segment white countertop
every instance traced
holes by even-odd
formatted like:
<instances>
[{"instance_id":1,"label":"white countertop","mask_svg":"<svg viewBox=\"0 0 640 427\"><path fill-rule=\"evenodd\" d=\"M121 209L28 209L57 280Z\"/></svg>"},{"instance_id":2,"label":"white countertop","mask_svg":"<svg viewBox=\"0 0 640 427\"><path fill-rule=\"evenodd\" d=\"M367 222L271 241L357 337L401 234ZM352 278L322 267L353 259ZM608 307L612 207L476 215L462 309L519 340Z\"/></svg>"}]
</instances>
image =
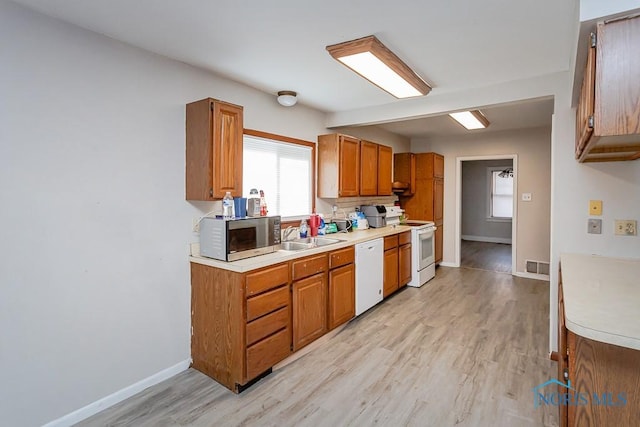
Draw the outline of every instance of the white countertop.
<instances>
[{"instance_id":1,"label":"white countertop","mask_svg":"<svg viewBox=\"0 0 640 427\"><path fill-rule=\"evenodd\" d=\"M590 339L633 349L640 350L640 259L611 258L593 255L573 254L561 254L562 285L564 298L566 327L574 333Z\"/></svg>"},{"instance_id":2,"label":"white countertop","mask_svg":"<svg viewBox=\"0 0 640 427\"><path fill-rule=\"evenodd\" d=\"M192 262L227 270L242 273L279 263L320 253L327 252L346 247L359 243L370 240L411 230L413 228L409 226L397 225L399 226L388 226L381 228L371 228L367 230L359 230L347 233L334 233L318 237L323 237L339 239L344 241L338 243L300 251L279 251L268 254L230 262L226 262L200 256L198 243L191 244L191 255L188 259Z\"/></svg>"}]
</instances>

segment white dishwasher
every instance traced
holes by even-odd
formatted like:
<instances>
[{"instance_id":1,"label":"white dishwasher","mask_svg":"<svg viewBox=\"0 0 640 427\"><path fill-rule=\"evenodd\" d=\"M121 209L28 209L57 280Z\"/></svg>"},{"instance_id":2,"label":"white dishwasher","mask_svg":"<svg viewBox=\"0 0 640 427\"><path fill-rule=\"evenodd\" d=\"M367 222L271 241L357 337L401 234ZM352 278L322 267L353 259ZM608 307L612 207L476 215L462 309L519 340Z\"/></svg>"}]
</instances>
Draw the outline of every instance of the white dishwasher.
<instances>
[{"instance_id":1,"label":"white dishwasher","mask_svg":"<svg viewBox=\"0 0 640 427\"><path fill-rule=\"evenodd\" d=\"M355 270L356 296L356 316L360 315L378 303L383 300L383 270L384 240L380 238L355 245L355 262L356 266Z\"/></svg>"}]
</instances>

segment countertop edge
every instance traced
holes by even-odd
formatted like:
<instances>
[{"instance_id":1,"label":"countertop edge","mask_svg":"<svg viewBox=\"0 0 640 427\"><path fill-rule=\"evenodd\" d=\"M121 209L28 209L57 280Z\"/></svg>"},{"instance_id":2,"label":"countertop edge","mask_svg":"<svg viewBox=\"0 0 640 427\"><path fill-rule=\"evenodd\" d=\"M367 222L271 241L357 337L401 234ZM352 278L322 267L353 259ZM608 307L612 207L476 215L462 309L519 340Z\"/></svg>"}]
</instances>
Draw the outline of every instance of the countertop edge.
<instances>
[{"instance_id":1,"label":"countertop edge","mask_svg":"<svg viewBox=\"0 0 640 427\"><path fill-rule=\"evenodd\" d=\"M189 255L190 262L209 266L239 273L244 273L284 262L345 248L353 245L371 240L405 232L411 231L412 227L408 226L400 225L395 227L373 228L366 230L355 231L348 233L335 233L324 236L344 240L343 242L300 251L279 251L269 254L249 258L237 261L227 262L204 257L196 255Z\"/></svg>"},{"instance_id":2,"label":"countertop edge","mask_svg":"<svg viewBox=\"0 0 640 427\"><path fill-rule=\"evenodd\" d=\"M614 334L609 332L597 330L572 322L565 313L565 325L567 329L573 333L585 338L604 343L637 350L640 350L640 339L633 339L635 338Z\"/></svg>"}]
</instances>

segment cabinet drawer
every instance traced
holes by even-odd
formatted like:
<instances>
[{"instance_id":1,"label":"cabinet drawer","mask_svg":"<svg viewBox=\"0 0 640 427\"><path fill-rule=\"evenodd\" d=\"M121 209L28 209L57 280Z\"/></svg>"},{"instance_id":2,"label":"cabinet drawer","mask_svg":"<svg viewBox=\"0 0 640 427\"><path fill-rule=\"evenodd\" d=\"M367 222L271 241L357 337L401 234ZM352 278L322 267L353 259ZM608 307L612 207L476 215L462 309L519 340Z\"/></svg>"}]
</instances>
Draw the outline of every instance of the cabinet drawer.
<instances>
[{"instance_id":1,"label":"cabinet drawer","mask_svg":"<svg viewBox=\"0 0 640 427\"><path fill-rule=\"evenodd\" d=\"M283 286L279 288L248 299L247 300L247 322L248 322L289 304L289 286Z\"/></svg>"},{"instance_id":2,"label":"cabinet drawer","mask_svg":"<svg viewBox=\"0 0 640 427\"><path fill-rule=\"evenodd\" d=\"M247 348L246 353L246 382L254 378L277 363L286 358L291 353L290 332L288 327Z\"/></svg>"},{"instance_id":3,"label":"cabinet drawer","mask_svg":"<svg viewBox=\"0 0 640 427\"><path fill-rule=\"evenodd\" d=\"M326 271L328 262L326 253L321 255L308 257L292 262L292 281L294 281Z\"/></svg>"},{"instance_id":4,"label":"cabinet drawer","mask_svg":"<svg viewBox=\"0 0 640 427\"><path fill-rule=\"evenodd\" d=\"M412 232L408 231L399 234L399 245L401 245L410 244L411 242L411 233Z\"/></svg>"},{"instance_id":5,"label":"cabinet drawer","mask_svg":"<svg viewBox=\"0 0 640 427\"><path fill-rule=\"evenodd\" d=\"M393 236L388 236L384 238L384 248L385 252L387 250L398 246L398 235L391 235Z\"/></svg>"},{"instance_id":6,"label":"cabinet drawer","mask_svg":"<svg viewBox=\"0 0 640 427\"><path fill-rule=\"evenodd\" d=\"M332 269L345 265L353 263L355 258L354 247L352 246L347 248L335 251L330 254L329 268Z\"/></svg>"},{"instance_id":7,"label":"cabinet drawer","mask_svg":"<svg viewBox=\"0 0 640 427\"><path fill-rule=\"evenodd\" d=\"M247 296L255 295L284 284L288 284L288 264L285 263L262 270L258 272L247 274L246 279L246 292Z\"/></svg>"},{"instance_id":8,"label":"cabinet drawer","mask_svg":"<svg viewBox=\"0 0 640 427\"><path fill-rule=\"evenodd\" d=\"M288 307L283 307L283 308L248 323L246 327L246 344L250 345L266 337L279 330L288 326L289 322L289 311Z\"/></svg>"}]
</instances>

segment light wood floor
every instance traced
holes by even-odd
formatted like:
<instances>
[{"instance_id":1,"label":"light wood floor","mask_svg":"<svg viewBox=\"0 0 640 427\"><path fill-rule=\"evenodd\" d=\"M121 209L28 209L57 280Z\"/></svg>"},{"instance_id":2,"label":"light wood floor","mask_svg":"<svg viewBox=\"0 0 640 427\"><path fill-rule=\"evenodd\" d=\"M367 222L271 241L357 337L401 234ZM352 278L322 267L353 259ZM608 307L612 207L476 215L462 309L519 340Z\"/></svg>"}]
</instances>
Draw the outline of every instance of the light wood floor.
<instances>
[{"instance_id":1,"label":"light wood floor","mask_svg":"<svg viewBox=\"0 0 640 427\"><path fill-rule=\"evenodd\" d=\"M512 245L486 242L482 242L461 240L461 266L464 267L493 271L510 273L512 265Z\"/></svg>"},{"instance_id":2,"label":"light wood floor","mask_svg":"<svg viewBox=\"0 0 640 427\"><path fill-rule=\"evenodd\" d=\"M335 337L304 357L276 371L239 395L235 395L204 375L190 369L80 423L84 426L369 426L376 424L383 426L555 426L558 419L557 408L545 407L534 409L532 388L556 375L556 364L547 358L549 282L517 278L508 274L463 268L439 267L436 278L421 288L407 288L353 321Z\"/></svg>"}]
</instances>

